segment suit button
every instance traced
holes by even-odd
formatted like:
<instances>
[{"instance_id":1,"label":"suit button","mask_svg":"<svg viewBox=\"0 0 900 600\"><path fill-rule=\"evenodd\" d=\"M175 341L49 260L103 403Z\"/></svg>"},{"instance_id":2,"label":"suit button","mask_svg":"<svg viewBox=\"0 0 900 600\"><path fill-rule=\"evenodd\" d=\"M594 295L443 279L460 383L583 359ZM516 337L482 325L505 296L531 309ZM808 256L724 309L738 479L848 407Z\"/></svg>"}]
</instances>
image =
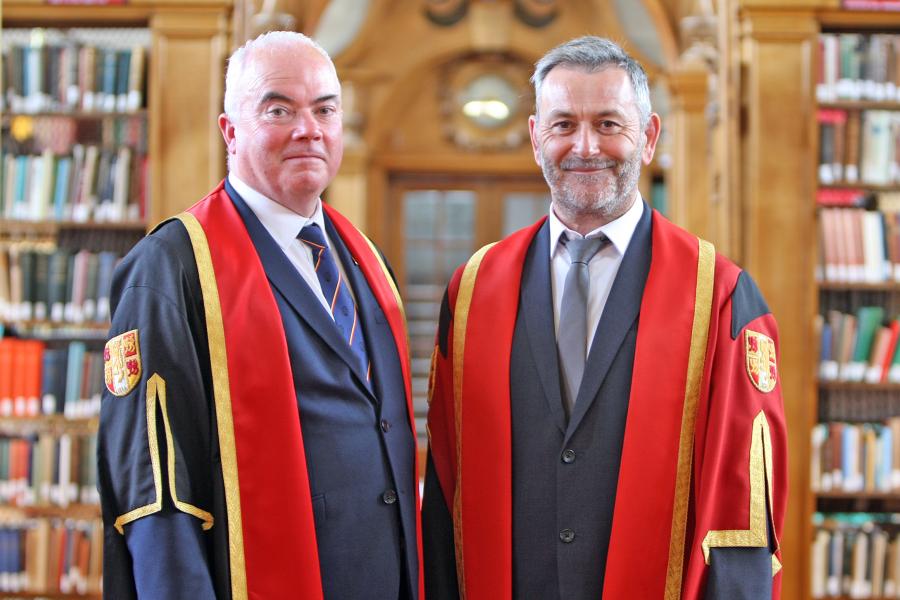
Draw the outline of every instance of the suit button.
<instances>
[{"instance_id":1,"label":"suit button","mask_svg":"<svg viewBox=\"0 0 900 600\"><path fill-rule=\"evenodd\" d=\"M390 422L383 418L380 422L380 427L383 432L387 433L391 427L391 426Z\"/></svg>"},{"instance_id":2,"label":"suit button","mask_svg":"<svg viewBox=\"0 0 900 600\"><path fill-rule=\"evenodd\" d=\"M385 504L389 505L394 504L397 500L397 493L393 490L388 490L382 494L382 500Z\"/></svg>"},{"instance_id":3,"label":"suit button","mask_svg":"<svg viewBox=\"0 0 900 600\"><path fill-rule=\"evenodd\" d=\"M571 464L575 461L576 455L575 451L571 449L565 449L562 454L562 461L567 464Z\"/></svg>"},{"instance_id":4,"label":"suit button","mask_svg":"<svg viewBox=\"0 0 900 600\"><path fill-rule=\"evenodd\" d=\"M574 540L575 536L575 532L572 530L568 528L561 530L559 535L560 539L563 543L570 543Z\"/></svg>"}]
</instances>

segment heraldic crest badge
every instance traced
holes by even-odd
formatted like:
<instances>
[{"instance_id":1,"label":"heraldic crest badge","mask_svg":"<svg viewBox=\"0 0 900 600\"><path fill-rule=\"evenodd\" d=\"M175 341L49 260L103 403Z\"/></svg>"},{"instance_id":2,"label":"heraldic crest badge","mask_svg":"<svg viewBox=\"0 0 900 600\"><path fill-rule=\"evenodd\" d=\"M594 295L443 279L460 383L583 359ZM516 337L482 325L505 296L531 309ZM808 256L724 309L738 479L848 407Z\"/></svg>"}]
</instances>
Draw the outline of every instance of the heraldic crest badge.
<instances>
[{"instance_id":1,"label":"heraldic crest badge","mask_svg":"<svg viewBox=\"0 0 900 600\"><path fill-rule=\"evenodd\" d=\"M775 388L777 380L777 374L776 353L774 341L766 335L750 330L745 330L745 351L746 369L750 379L754 386L763 392L770 392Z\"/></svg>"},{"instance_id":2,"label":"heraldic crest badge","mask_svg":"<svg viewBox=\"0 0 900 600\"><path fill-rule=\"evenodd\" d=\"M104 370L106 387L113 394L117 396L126 396L137 384L141 378L142 367L138 339L138 330L134 329L114 337L107 342L104 349Z\"/></svg>"}]
</instances>

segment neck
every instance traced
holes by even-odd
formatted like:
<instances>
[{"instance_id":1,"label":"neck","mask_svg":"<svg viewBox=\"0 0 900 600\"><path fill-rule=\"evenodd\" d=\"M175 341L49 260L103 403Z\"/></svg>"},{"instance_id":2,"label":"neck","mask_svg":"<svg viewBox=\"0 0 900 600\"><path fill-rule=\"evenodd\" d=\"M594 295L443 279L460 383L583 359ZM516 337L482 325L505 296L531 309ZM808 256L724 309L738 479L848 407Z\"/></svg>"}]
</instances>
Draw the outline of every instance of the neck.
<instances>
[{"instance_id":1,"label":"neck","mask_svg":"<svg viewBox=\"0 0 900 600\"><path fill-rule=\"evenodd\" d=\"M315 213L320 197L320 193L291 195L279 194L279 190L268 186L260 185L260 181L256 178L243 175L235 170L231 170L228 175L237 181L237 183L248 188L253 191L303 217L310 218Z\"/></svg>"},{"instance_id":2,"label":"neck","mask_svg":"<svg viewBox=\"0 0 900 600\"><path fill-rule=\"evenodd\" d=\"M605 211L604 207L600 209L570 210L554 199L553 210L558 219L568 228L584 236L593 231L623 216L633 205L636 200L636 195L614 212Z\"/></svg>"},{"instance_id":3,"label":"neck","mask_svg":"<svg viewBox=\"0 0 900 600\"><path fill-rule=\"evenodd\" d=\"M319 197L316 196L310 199L304 199L300 200L296 199L283 200L275 198L272 198L272 200L294 212L304 217L308 218L312 217L316 210Z\"/></svg>"}]
</instances>

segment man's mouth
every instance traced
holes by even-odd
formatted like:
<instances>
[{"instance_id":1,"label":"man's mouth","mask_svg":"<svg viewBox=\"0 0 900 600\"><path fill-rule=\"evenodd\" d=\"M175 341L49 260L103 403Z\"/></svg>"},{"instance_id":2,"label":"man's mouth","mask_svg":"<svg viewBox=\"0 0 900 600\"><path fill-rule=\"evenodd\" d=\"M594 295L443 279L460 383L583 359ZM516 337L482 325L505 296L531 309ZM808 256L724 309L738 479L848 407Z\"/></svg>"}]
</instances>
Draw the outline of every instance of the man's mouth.
<instances>
[{"instance_id":1,"label":"man's mouth","mask_svg":"<svg viewBox=\"0 0 900 600\"><path fill-rule=\"evenodd\" d=\"M616 168L616 161L578 161L566 160L561 165L561 169L567 172L579 174L591 174L606 170Z\"/></svg>"}]
</instances>

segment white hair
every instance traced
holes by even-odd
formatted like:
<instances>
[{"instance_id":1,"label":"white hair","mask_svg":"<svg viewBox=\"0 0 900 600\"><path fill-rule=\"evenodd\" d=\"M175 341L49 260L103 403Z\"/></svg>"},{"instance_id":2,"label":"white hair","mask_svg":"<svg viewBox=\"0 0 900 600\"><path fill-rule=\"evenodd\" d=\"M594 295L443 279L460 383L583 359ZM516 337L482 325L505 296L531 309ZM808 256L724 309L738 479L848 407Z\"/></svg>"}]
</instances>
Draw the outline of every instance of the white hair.
<instances>
[{"instance_id":1,"label":"white hair","mask_svg":"<svg viewBox=\"0 0 900 600\"><path fill-rule=\"evenodd\" d=\"M336 72L333 62L325 49L311 38L299 32L287 31L271 31L262 34L235 50L229 58L226 71L224 101L224 112L231 118L236 118L241 92L241 81L249 57L254 51L280 49L285 49L302 45L313 48L322 55Z\"/></svg>"}]
</instances>

